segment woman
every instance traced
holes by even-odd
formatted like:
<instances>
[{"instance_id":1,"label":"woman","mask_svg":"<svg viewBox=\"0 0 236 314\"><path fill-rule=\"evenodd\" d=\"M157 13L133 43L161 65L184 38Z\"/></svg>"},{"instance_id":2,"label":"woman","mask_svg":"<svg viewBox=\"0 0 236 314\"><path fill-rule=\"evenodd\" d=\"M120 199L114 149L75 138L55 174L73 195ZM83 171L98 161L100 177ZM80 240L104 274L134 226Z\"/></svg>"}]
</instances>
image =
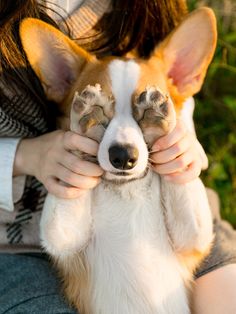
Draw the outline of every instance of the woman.
<instances>
[{"instance_id":1,"label":"woman","mask_svg":"<svg viewBox=\"0 0 236 314\"><path fill-rule=\"evenodd\" d=\"M70 132L55 131L55 118L58 114L54 105L46 100L39 82L28 65L21 49L18 34L18 26L21 19L26 16L38 17L68 32L72 38L76 38L79 44L101 56L109 54L121 55L135 48L140 57L148 57L154 46L166 36L182 18L187 11L185 2L180 0L162 1L117 0L53 1L64 9L50 3L50 10L47 9L44 3L31 0L17 1L0 1L0 35L1 39L0 110L0 247L2 252L0 256L0 313L74 313L63 301L58 291L56 279L45 256L39 250L38 225L46 191L64 198L78 198L84 190L92 188L99 183L102 170L99 166L79 159L69 152L74 148L93 155L97 153L98 143ZM203 150L198 141L180 120L173 132L157 141L153 148L153 168L159 173L180 184L192 180L198 176L203 168L207 168L207 159ZM214 262L214 253L198 275L225 264L231 264L208 274L196 280L194 304L197 313L236 313L236 303L233 298L228 300L235 286L233 279L235 275L234 254L222 255L221 263ZM229 289L229 293L222 298L215 298L214 303L210 300L222 290ZM62 185L61 181L68 183ZM189 100L189 106L193 102Z\"/></svg>"}]
</instances>

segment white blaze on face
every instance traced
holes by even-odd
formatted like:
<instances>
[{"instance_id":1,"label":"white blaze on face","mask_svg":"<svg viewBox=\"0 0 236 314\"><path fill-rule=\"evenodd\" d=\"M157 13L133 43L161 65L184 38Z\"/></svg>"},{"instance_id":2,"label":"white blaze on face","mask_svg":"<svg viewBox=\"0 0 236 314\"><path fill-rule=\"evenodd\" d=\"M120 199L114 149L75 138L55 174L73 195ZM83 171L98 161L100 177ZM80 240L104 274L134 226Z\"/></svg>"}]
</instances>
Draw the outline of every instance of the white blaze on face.
<instances>
[{"instance_id":1,"label":"white blaze on face","mask_svg":"<svg viewBox=\"0 0 236 314\"><path fill-rule=\"evenodd\" d=\"M131 99L132 95L136 89L140 76L140 66L134 61L127 61L115 60L110 63L108 69L112 86L112 92L115 99L115 114L108 127L100 144L98 154L98 160L101 166L105 171L118 173L122 171L113 167L109 159L109 149L113 144L125 145L129 145L136 148L139 154L138 160L134 168L125 171L134 177L134 178L139 176L146 170L148 159L148 152L141 130L132 115L132 106ZM107 179L112 179L113 175L107 173L106 175Z\"/></svg>"}]
</instances>

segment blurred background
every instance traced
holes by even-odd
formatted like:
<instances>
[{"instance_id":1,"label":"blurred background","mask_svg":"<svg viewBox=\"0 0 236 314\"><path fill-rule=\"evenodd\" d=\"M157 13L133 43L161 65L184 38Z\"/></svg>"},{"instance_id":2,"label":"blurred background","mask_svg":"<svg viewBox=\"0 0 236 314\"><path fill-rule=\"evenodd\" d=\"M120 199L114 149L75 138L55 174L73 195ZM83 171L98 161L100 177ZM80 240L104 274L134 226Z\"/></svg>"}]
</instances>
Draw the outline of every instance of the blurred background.
<instances>
[{"instance_id":1,"label":"blurred background","mask_svg":"<svg viewBox=\"0 0 236 314\"><path fill-rule=\"evenodd\" d=\"M196 103L195 115L194 117L197 135L207 154L209 159L209 166L208 170L203 172L201 176L206 186L210 187L217 191L221 201L221 215L236 227L236 0L189 0L188 3L190 11L205 4L214 10L217 17L219 38L216 53L213 61L209 69L208 74L201 92L195 97Z\"/></svg>"}]
</instances>

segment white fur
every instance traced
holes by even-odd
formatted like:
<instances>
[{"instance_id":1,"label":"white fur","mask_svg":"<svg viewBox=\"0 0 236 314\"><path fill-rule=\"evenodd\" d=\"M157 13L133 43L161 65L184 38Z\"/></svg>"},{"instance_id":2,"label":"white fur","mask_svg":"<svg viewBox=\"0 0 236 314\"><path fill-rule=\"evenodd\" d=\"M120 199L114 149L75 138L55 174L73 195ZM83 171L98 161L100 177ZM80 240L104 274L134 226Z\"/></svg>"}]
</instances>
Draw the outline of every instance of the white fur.
<instances>
[{"instance_id":1,"label":"white fur","mask_svg":"<svg viewBox=\"0 0 236 314\"><path fill-rule=\"evenodd\" d=\"M190 314L185 283L191 280L192 274L178 259L179 253L194 250L202 252L208 247L212 239L212 222L208 203L204 188L199 179L187 184L180 185L168 183L150 170L144 178L118 185L104 181L91 192L87 192L79 200L61 200L49 195L43 211L41 226L41 235L44 246L49 253L63 262L67 258L83 250L90 269L89 298L91 304L92 314ZM114 61L111 65L110 70L113 92L116 102L116 112L105 133L99 148L98 159L103 168L108 171L113 171L108 156L108 149L113 141L125 144L129 143L138 147L140 155L137 165L130 172L132 176L137 177L146 169L148 155L141 131L131 114L130 99L139 78L139 70L137 65L133 62ZM107 174L107 178L112 178L112 174Z\"/></svg>"},{"instance_id":2,"label":"white fur","mask_svg":"<svg viewBox=\"0 0 236 314\"><path fill-rule=\"evenodd\" d=\"M86 253L91 264L91 284L93 288L91 298L93 313L111 314L139 314L143 313L147 314L156 313L160 314L177 313L189 313L185 291L179 264L169 243L160 201L160 184L159 177L150 172L148 176L136 182L126 184L122 187L112 187L100 185L94 193L94 201L96 205L93 209L94 229L94 236L90 244L86 249Z\"/></svg>"},{"instance_id":3,"label":"white fur","mask_svg":"<svg viewBox=\"0 0 236 314\"><path fill-rule=\"evenodd\" d=\"M159 176L151 172L146 177L137 181L129 182L122 186L110 186L102 183L93 191L91 200L92 204L93 230L92 239L85 226L90 226L91 221L87 215L79 215L80 219L76 219L76 213L89 213L88 204L84 203L84 207L77 208L77 212L71 209L71 201L75 204L74 209L78 206L77 200L70 201L70 205L63 209L61 204L61 200L57 200L59 207L54 207L60 220L46 220L51 226L45 225L45 215L49 216L53 208L45 206L43 215L42 232L46 249L57 258L63 260L66 256L74 254L83 248L89 262L91 271L91 293L90 297L93 314L155 314L190 314L184 282L191 280L191 273L181 265L177 258L176 253L196 248L200 252L207 248L212 239L212 225L207 201L204 189L200 187L199 180L194 181L190 186L192 194L188 193L188 185L175 185L171 186L173 198L170 196L167 182L163 185L169 200L166 205L167 218L165 221L161 201ZM51 229L55 237L47 237L47 233ZM65 228L67 233L67 243L65 248ZM168 230L171 230L171 242L169 238ZM55 219L55 213L51 218Z\"/></svg>"},{"instance_id":4,"label":"white fur","mask_svg":"<svg viewBox=\"0 0 236 314\"><path fill-rule=\"evenodd\" d=\"M70 255L74 252L81 249L86 244L91 235L92 221L90 209L91 207L91 190L82 195L77 199L58 199L56 196L49 194L46 199L40 224L40 233L42 245L54 256L58 256L65 257Z\"/></svg>"},{"instance_id":5,"label":"white fur","mask_svg":"<svg viewBox=\"0 0 236 314\"><path fill-rule=\"evenodd\" d=\"M195 129L193 121L193 114L195 106L194 100L191 96L191 98L187 99L183 105L183 107L180 114L181 119L183 120L188 130L189 131L196 135ZM207 169L208 165L208 159L202 146L200 143L201 142L196 141L196 146L197 144L198 151L201 157L202 165L202 169Z\"/></svg>"},{"instance_id":6,"label":"white fur","mask_svg":"<svg viewBox=\"0 0 236 314\"><path fill-rule=\"evenodd\" d=\"M113 94L116 100L116 113L125 115L127 114L131 114L131 107L130 105L131 101L131 97L136 88L138 82L140 78L140 67L135 61L131 60L127 61L115 60L109 64L108 69L110 76L112 87Z\"/></svg>"},{"instance_id":7,"label":"white fur","mask_svg":"<svg viewBox=\"0 0 236 314\"><path fill-rule=\"evenodd\" d=\"M195 134L195 129L193 121L193 114L195 105L194 101L195 100L191 97L184 102L183 107L180 114L181 119L183 120L186 126L189 131Z\"/></svg>"},{"instance_id":8,"label":"white fur","mask_svg":"<svg viewBox=\"0 0 236 314\"><path fill-rule=\"evenodd\" d=\"M129 179L143 173L147 166L148 154L147 148L142 135L142 132L132 115L131 108L131 97L134 92L140 77L140 70L138 65L133 61L127 61L115 60L109 66L109 71L112 85L112 89L115 100L115 114L109 125L99 146L98 156L98 160L102 168L107 171L106 178L109 179L115 178L111 172L117 172L122 171L113 167L109 160L108 150L112 143L130 144L138 149L139 153L138 161L135 167L126 172L130 174Z\"/></svg>"}]
</instances>

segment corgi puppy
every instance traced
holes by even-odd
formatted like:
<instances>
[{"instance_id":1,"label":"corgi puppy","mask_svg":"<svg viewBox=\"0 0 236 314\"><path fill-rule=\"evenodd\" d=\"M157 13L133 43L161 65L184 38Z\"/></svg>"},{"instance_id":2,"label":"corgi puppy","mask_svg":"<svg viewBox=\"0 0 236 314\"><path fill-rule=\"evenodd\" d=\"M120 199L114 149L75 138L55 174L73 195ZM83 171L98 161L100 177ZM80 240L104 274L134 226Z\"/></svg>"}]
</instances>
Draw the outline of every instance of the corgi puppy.
<instances>
[{"instance_id":1,"label":"corgi puppy","mask_svg":"<svg viewBox=\"0 0 236 314\"><path fill-rule=\"evenodd\" d=\"M149 167L149 151L155 140L173 130L185 100L199 91L216 46L216 22L213 12L207 8L201 8L188 15L178 27L159 45L155 49L149 60L109 57L100 60L84 50L57 29L37 19L26 18L19 27L23 48L32 67L41 82L47 97L57 103L64 117L63 125L75 132L93 139L99 142L97 161L104 171L102 181L96 188L88 191L76 200L60 199L48 194L42 214L41 227L41 238L43 247L53 258L61 274L67 299L83 314L191 314L191 287L193 280L193 272L210 249L213 237L212 218L204 186L199 178L185 184L176 184L166 181Z\"/></svg>"}]
</instances>

